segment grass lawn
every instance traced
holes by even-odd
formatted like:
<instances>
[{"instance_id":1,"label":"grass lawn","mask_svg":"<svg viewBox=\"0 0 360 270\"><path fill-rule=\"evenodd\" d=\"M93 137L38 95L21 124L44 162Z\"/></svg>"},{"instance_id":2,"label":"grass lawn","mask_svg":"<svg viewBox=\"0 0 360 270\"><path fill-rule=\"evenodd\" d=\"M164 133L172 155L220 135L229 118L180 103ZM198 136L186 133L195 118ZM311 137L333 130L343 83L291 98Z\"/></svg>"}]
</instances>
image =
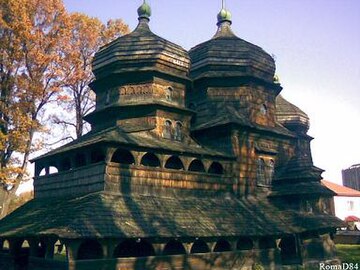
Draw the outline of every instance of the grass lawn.
<instances>
[{"instance_id":1,"label":"grass lawn","mask_svg":"<svg viewBox=\"0 0 360 270\"><path fill-rule=\"evenodd\" d=\"M337 244L336 247L337 250L337 254L339 258L342 262L351 263L360 263L360 245L353 245Z\"/></svg>"}]
</instances>

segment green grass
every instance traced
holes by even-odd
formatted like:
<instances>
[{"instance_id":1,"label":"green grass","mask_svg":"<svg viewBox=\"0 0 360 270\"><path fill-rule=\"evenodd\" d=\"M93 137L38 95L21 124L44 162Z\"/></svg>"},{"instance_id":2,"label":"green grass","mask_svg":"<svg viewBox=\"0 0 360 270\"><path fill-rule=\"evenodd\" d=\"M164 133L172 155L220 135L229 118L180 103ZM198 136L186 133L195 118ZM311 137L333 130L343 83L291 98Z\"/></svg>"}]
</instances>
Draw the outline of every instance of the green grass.
<instances>
[{"instance_id":1,"label":"green grass","mask_svg":"<svg viewBox=\"0 0 360 270\"><path fill-rule=\"evenodd\" d=\"M337 255L342 262L351 263L360 263L360 245L353 245L337 244L336 247L337 251Z\"/></svg>"},{"instance_id":2,"label":"green grass","mask_svg":"<svg viewBox=\"0 0 360 270\"><path fill-rule=\"evenodd\" d=\"M59 261L66 261L67 259L66 254L60 253L62 254L55 253L53 259Z\"/></svg>"}]
</instances>

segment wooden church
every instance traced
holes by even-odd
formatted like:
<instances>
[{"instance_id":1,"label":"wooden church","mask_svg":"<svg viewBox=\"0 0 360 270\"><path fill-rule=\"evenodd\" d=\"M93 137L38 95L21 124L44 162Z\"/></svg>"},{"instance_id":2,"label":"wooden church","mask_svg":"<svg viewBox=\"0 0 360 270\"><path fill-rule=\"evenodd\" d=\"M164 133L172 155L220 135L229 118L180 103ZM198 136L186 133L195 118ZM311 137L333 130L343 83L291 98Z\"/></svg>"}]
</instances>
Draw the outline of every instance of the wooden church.
<instances>
[{"instance_id":1,"label":"wooden church","mask_svg":"<svg viewBox=\"0 0 360 270\"><path fill-rule=\"evenodd\" d=\"M276 76L274 59L261 48L236 36L231 29L231 13L223 8L217 16L217 31L211 39L194 47L189 51L153 33L149 26L151 10L145 1L138 10L139 23L134 31L102 47L96 54L93 61L94 80L90 86L96 94L96 109L85 118L92 128L90 132L76 140L35 159L34 194L35 198L0 221L0 269L59 270L101 269L112 270L163 270L309 269L325 261L336 261L333 234L342 223L330 213L333 193L320 183L322 170L313 165L310 148L309 119L307 115L280 95L282 88Z\"/></svg>"}]
</instances>

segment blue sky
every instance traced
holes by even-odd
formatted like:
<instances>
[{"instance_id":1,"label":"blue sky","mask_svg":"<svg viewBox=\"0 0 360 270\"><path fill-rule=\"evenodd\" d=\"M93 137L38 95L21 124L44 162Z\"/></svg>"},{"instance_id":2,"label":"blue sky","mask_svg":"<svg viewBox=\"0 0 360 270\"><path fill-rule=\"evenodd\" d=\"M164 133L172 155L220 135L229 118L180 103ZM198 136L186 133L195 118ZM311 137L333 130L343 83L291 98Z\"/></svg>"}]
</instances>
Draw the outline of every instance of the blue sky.
<instances>
[{"instance_id":1,"label":"blue sky","mask_svg":"<svg viewBox=\"0 0 360 270\"><path fill-rule=\"evenodd\" d=\"M277 71L283 87L283 96L305 111L310 116L311 124L309 134L315 138L312 143L313 158L315 165L325 170L324 178L337 183L341 183L341 170L360 162L360 0L226 0L226 7L232 12L233 30L238 36L261 47L276 58ZM152 8L151 29L157 34L188 49L211 38L216 30L216 16L221 7L221 0L147 0ZM109 19L122 18L133 30L137 23L137 9L143 0L64 0L67 11L75 11L99 18L105 22Z\"/></svg>"}]
</instances>

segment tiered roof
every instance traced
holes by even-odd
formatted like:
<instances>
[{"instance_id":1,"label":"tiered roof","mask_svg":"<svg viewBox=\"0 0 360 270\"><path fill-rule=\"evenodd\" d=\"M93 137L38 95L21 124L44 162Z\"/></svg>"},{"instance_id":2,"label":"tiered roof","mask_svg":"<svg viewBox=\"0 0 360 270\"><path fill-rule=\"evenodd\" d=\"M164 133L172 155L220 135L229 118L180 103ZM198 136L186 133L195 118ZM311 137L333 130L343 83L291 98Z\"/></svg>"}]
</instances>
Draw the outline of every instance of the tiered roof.
<instances>
[{"instance_id":1,"label":"tiered roof","mask_svg":"<svg viewBox=\"0 0 360 270\"><path fill-rule=\"evenodd\" d=\"M295 211L279 209L270 204L267 200L249 197L241 199L229 194L228 197L218 196L205 197L183 196L174 195L170 197L110 194L106 193L94 193L82 197L69 199L50 199L33 200L5 218L7 222L0 227L0 237L11 237L54 236L62 238L85 238L90 237L113 238L152 238L157 237L172 238L181 237L252 236L274 236L288 234L299 233L316 228L325 229L338 226L338 219L328 215L299 213Z\"/></svg>"}]
</instances>

